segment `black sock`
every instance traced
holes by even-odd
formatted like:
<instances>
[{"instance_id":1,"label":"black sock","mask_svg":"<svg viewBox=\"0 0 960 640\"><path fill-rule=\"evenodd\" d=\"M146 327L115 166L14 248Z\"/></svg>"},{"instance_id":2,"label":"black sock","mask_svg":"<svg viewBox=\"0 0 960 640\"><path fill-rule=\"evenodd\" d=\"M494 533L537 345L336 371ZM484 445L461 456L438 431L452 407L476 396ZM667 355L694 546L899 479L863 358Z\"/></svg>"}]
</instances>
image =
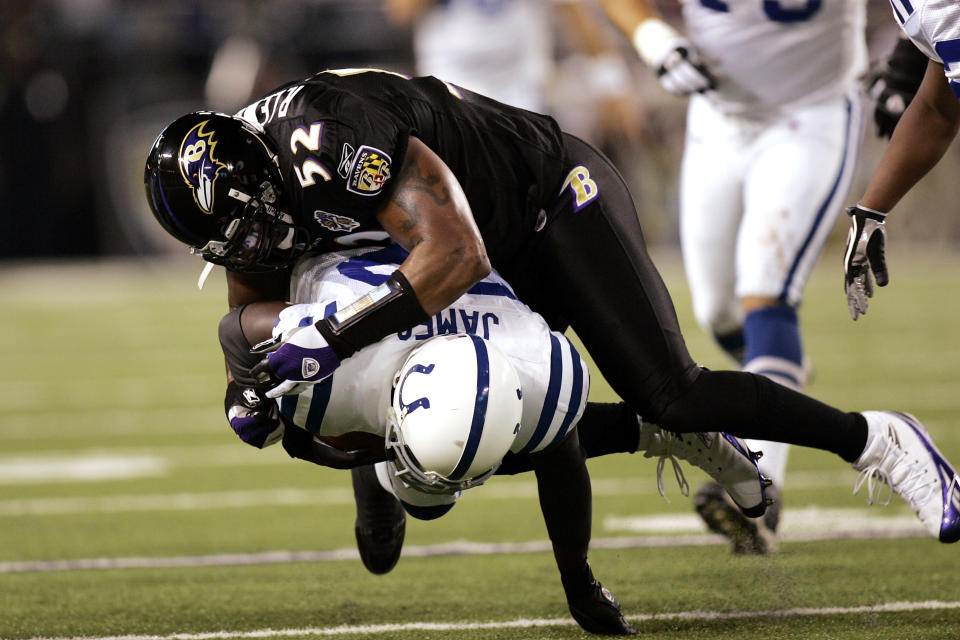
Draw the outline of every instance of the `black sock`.
<instances>
[{"instance_id":1,"label":"black sock","mask_svg":"<svg viewBox=\"0 0 960 640\"><path fill-rule=\"evenodd\" d=\"M866 420L861 414L844 412L774 382L765 377L745 372L703 370L697 379L653 421L665 429L677 432L710 431L724 431L740 437L781 442L831 451L850 463L857 459L865 447L867 432Z\"/></svg>"},{"instance_id":2,"label":"black sock","mask_svg":"<svg viewBox=\"0 0 960 640\"><path fill-rule=\"evenodd\" d=\"M639 426L637 413L625 403L603 403L589 402L577 426L581 446L588 459L613 453L634 453L639 445Z\"/></svg>"}]
</instances>

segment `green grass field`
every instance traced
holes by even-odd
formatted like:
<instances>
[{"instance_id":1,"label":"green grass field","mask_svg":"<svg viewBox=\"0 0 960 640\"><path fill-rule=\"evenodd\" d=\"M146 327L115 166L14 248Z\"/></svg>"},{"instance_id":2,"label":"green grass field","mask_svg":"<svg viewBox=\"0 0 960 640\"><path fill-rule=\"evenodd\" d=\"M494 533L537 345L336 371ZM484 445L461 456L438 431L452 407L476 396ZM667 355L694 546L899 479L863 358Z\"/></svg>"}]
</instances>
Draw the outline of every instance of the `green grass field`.
<instances>
[{"instance_id":1,"label":"green grass field","mask_svg":"<svg viewBox=\"0 0 960 640\"><path fill-rule=\"evenodd\" d=\"M290 460L279 447L260 452L241 443L227 427L222 411L222 361L216 341L216 322L225 310L223 276L215 273L202 293L194 286L200 263L177 262L0 266L0 534L0 638L62 637L297 638L585 638L569 617L541 520L532 476L500 477L466 495L451 513L435 522L409 521L406 555L390 575L367 575L353 551L353 505L349 474ZM780 554L741 559L700 528L672 479L664 477L669 504L656 493L655 460L626 455L590 461L594 490L594 568L647 639L960 638L960 550L925 537L905 503L868 507L864 495L850 495L856 473L827 453L793 449ZM817 372L809 393L846 409L893 408L918 414L948 457L960 464L960 255L915 248L891 256L892 287L880 291L865 319L850 322L841 289L838 246L830 248L813 276L802 315L805 338ZM677 256L657 254L693 353L705 366L723 368L724 358L693 323ZM590 391L594 400L615 399L601 379ZM704 477L687 468L693 489Z\"/></svg>"}]
</instances>

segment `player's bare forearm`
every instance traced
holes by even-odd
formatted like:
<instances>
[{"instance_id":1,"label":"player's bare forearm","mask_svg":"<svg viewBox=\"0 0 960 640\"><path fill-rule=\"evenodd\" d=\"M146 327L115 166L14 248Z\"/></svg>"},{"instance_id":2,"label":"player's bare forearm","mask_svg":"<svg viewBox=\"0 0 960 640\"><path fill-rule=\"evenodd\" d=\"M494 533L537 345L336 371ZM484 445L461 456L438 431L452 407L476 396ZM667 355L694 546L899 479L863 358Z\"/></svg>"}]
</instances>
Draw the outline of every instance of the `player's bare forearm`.
<instances>
[{"instance_id":1,"label":"player's bare forearm","mask_svg":"<svg viewBox=\"0 0 960 640\"><path fill-rule=\"evenodd\" d=\"M249 304L243 311L241 318L241 326L244 336L252 346L272 337L272 329L277 323L280 312L289 305L281 301L263 301Z\"/></svg>"},{"instance_id":2,"label":"player's bare forearm","mask_svg":"<svg viewBox=\"0 0 960 640\"><path fill-rule=\"evenodd\" d=\"M652 0L600 0L600 5L611 21L620 31L628 37L632 37L636 27L649 18L660 17Z\"/></svg>"},{"instance_id":3,"label":"player's bare forearm","mask_svg":"<svg viewBox=\"0 0 960 640\"><path fill-rule=\"evenodd\" d=\"M268 273L243 273L227 270L227 302L231 310L245 304L270 301L281 307L286 303L280 302L287 299L290 287L290 273L286 271L280 271ZM265 335L258 337L263 332L261 327L257 325L256 335L252 335L245 324L243 329L249 343L255 344L270 337L270 330L274 324L270 324L266 329ZM230 366L224 363L226 370L228 383L233 381L233 375L230 371ZM248 316L252 319L256 314L249 312L249 308L244 310L243 318L245 323ZM276 322L279 307L273 315L272 322Z\"/></svg>"},{"instance_id":4,"label":"player's bare forearm","mask_svg":"<svg viewBox=\"0 0 960 640\"><path fill-rule=\"evenodd\" d=\"M490 265L483 242L464 192L450 169L421 141L411 137L402 170L397 177L388 201L378 214L378 220L395 241L411 253L399 268L413 289L420 305L427 314L437 313L449 305L490 272Z\"/></svg>"},{"instance_id":5,"label":"player's bare forearm","mask_svg":"<svg viewBox=\"0 0 960 640\"><path fill-rule=\"evenodd\" d=\"M947 83L942 65L931 61L916 96L904 113L893 134L890 142L860 202L864 207L885 212L890 211L909 190L936 165L952 142L960 125L960 104Z\"/></svg>"}]
</instances>

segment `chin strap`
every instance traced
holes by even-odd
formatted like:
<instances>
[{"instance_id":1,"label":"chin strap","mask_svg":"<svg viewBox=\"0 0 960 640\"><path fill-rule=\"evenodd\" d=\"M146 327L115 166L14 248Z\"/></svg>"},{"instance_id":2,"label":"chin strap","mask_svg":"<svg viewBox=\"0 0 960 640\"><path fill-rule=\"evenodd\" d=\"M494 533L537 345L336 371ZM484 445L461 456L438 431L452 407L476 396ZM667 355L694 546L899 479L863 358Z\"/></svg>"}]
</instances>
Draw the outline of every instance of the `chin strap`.
<instances>
[{"instance_id":1,"label":"chin strap","mask_svg":"<svg viewBox=\"0 0 960 640\"><path fill-rule=\"evenodd\" d=\"M215 265L207 261L199 277L197 284L199 290L202 290L204 284L210 273Z\"/></svg>"}]
</instances>

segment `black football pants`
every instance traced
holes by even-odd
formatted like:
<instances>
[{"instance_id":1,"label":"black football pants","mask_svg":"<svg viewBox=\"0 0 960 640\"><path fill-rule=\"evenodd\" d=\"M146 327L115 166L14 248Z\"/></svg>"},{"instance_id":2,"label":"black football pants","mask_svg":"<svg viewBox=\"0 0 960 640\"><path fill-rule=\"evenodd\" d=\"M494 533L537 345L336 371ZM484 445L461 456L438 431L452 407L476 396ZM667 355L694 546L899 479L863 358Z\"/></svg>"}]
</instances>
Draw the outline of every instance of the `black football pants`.
<instances>
[{"instance_id":1,"label":"black football pants","mask_svg":"<svg viewBox=\"0 0 960 640\"><path fill-rule=\"evenodd\" d=\"M543 314L554 327L570 326L582 341L598 369L620 396L646 420L673 432L724 431L742 437L783 442L829 450L849 461L857 459L866 441L866 422L860 414L846 413L756 375L737 371L709 371L698 366L687 351L670 295L649 256L631 195L618 171L599 151L569 134L565 138L568 181L556 200L547 210L547 225L533 236L519 264L503 271L521 299Z\"/></svg>"}]
</instances>

